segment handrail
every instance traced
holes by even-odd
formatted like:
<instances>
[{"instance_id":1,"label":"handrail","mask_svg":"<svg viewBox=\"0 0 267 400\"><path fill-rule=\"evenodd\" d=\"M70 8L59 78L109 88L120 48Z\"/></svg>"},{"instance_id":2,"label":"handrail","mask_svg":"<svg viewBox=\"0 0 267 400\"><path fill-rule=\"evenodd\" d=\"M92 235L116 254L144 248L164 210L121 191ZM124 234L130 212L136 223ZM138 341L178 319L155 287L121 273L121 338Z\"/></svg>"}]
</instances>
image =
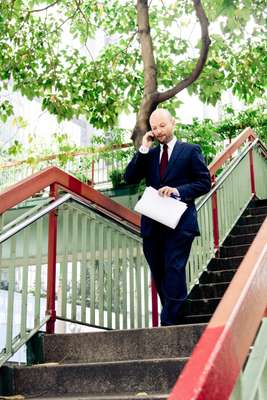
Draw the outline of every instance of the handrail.
<instances>
[{"instance_id":1,"label":"handrail","mask_svg":"<svg viewBox=\"0 0 267 400\"><path fill-rule=\"evenodd\" d=\"M212 187L212 188L200 201L198 205L197 203L197 209L198 211L201 207L220 187L232 172L238 165L240 161L244 158L253 147L256 146L259 141L259 139L257 139L257 140L251 143L246 147L243 150L237 157L237 158L233 159L231 163L228 165L228 169L218 176L217 180Z\"/></svg>"},{"instance_id":2,"label":"handrail","mask_svg":"<svg viewBox=\"0 0 267 400\"><path fill-rule=\"evenodd\" d=\"M51 200L50 198L44 198L41 204L38 204L32 208L30 208L30 210L22 214L18 217L11 221L7 224L2 227L2 232L5 231L9 230L12 226L16 225L22 221L23 220L24 220L31 215L35 213L41 208L47 204L48 204L52 201Z\"/></svg>"},{"instance_id":3,"label":"handrail","mask_svg":"<svg viewBox=\"0 0 267 400\"><path fill-rule=\"evenodd\" d=\"M122 218L127 220L137 226L140 226L140 219L138 215L134 213L110 199L108 199L100 193L81 182L76 178L58 168L58 167L46 167L44 170L36 173L11 186L0 194L0 214L13 207L19 203L25 200L34 194L54 183L75 194L80 195ZM251 128L246 128L224 151L220 153L208 167L212 177L216 172L232 155L248 138L257 139L256 135Z\"/></svg>"},{"instance_id":4,"label":"handrail","mask_svg":"<svg viewBox=\"0 0 267 400\"><path fill-rule=\"evenodd\" d=\"M41 210L36 210L36 212L13 227L11 227L4 233L0 235L0 244L7 240L22 230L31 225L36 221L45 215L49 214L49 213L68 201L68 200L72 199L88 208L93 209L101 214L103 214L99 208L95 208L87 202L82 200L78 197L69 193L60 197L56 200L52 202ZM124 228L138 235L140 231L132 226L126 225L121 220L115 219L118 223L124 226ZM106 213L104 213L105 216L114 219L114 216Z\"/></svg>"},{"instance_id":5,"label":"handrail","mask_svg":"<svg viewBox=\"0 0 267 400\"><path fill-rule=\"evenodd\" d=\"M267 300L266 296L267 290L267 245L266 241L267 233L267 217L264 222L241 264L219 305L196 347L189 361L185 367L170 395L168 400L200 400L205 399L214 400L218 399L223 400L229 399L232 390L242 368L267 306Z\"/></svg>"},{"instance_id":6,"label":"handrail","mask_svg":"<svg viewBox=\"0 0 267 400\"><path fill-rule=\"evenodd\" d=\"M42 172L38 172L14 185L0 194L0 214L20 203L41 190L50 186L50 195L55 198L58 186L62 188L66 191L97 205L98 209L100 209L123 220L137 228L140 228L140 216L123 206L106 197L88 185L83 183L74 177L56 167L47 167ZM209 167L211 174L216 172L234 152L240 146L249 138L255 141L256 137L255 133L248 127L239 135L233 143L224 150ZM214 248L217 252L219 248L218 220L216 200L216 190L212 194L212 199L214 235ZM53 241L56 237L56 219L50 215L52 223L49 225L50 243L50 248L49 253L51 256L49 263L53 264L55 257L55 251ZM153 308L153 316L158 315L157 310ZM157 325L157 317L154 318L154 326ZM253 177L253 168L251 168L251 180ZM253 166L253 158L250 166ZM154 297L157 297L154 291Z\"/></svg>"},{"instance_id":7,"label":"handrail","mask_svg":"<svg viewBox=\"0 0 267 400\"><path fill-rule=\"evenodd\" d=\"M9 229L9 230L2 234L0 234L0 244L7 240L14 235L32 224L40 218L49 213L60 205L61 205L67 201L71 198L71 194L65 194L67 195L63 196L52 202L41 210L30 216L26 219L21 222L14 227Z\"/></svg>"},{"instance_id":8,"label":"handrail","mask_svg":"<svg viewBox=\"0 0 267 400\"><path fill-rule=\"evenodd\" d=\"M92 148L89 150L78 151L66 152L62 152L55 154L41 157L35 161L39 162L48 161L58 158L67 154L72 157L77 156L81 156L81 155L85 156L88 155L97 156L102 153L106 151L111 151L123 149L128 148L134 146L130 143L125 143L123 144L115 144L110 147L111 146L106 146L100 147L95 150ZM7 162L3 164L0 164L0 170L3 169L9 168L15 166L15 167L19 166L23 164L28 164L28 159L24 159L24 160L13 161Z\"/></svg>"},{"instance_id":9,"label":"handrail","mask_svg":"<svg viewBox=\"0 0 267 400\"><path fill-rule=\"evenodd\" d=\"M223 165L235 152L236 150L240 148L242 144L246 142L249 138L250 142L258 138L257 137L254 131L249 127L248 127L239 134L229 145L229 146L216 156L214 160L209 164L209 168L211 176L214 176L216 173Z\"/></svg>"},{"instance_id":10,"label":"handrail","mask_svg":"<svg viewBox=\"0 0 267 400\"><path fill-rule=\"evenodd\" d=\"M84 184L76 178L70 175L56 167L46 167L43 171L35 173L31 176L24 179L20 182L12 186L0 194L0 214L11 208L30 197L37 192L53 184L57 185L67 191L82 197L98 205L98 206L136 226L139 227L140 223L140 216L125 207L106 197L88 185Z\"/></svg>"}]
</instances>

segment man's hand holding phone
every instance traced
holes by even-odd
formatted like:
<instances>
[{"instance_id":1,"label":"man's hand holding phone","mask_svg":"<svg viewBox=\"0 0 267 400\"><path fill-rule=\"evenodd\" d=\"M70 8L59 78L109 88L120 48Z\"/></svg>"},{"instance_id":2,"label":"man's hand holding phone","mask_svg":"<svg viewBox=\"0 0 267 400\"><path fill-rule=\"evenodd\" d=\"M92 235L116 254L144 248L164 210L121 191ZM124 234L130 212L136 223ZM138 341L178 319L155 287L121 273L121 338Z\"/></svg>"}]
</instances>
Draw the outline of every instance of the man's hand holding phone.
<instances>
[{"instance_id":1,"label":"man's hand holding phone","mask_svg":"<svg viewBox=\"0 0 267 400\"><path fill-rule=\"evenodd\" d=\"M148 131L143 137L142 141L142 145L145 147L149 148L151 147L153 142L155 138L154 137L154 133L153 135L152 131Z\"/></svg>"}]
</instances>

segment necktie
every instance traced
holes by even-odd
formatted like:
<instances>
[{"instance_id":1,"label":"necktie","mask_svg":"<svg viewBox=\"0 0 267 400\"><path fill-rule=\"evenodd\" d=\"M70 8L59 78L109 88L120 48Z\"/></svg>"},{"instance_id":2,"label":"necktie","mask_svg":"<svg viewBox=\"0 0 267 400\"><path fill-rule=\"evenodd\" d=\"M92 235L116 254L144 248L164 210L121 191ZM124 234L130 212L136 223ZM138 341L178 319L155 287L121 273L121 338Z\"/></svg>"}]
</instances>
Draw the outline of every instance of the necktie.
<instances>
[{"instance_id":1,"label":"necktie","mask_svg":"<svg viewBox=\"0 0 267 400\"><path fill-rule=\"evenodd\" d=\"M163 152L161 157L160 166L160 178L162 179L165 173L168 163L168 146L169 145L165 144L163 146Z\"/></svg>"}]
</instances>

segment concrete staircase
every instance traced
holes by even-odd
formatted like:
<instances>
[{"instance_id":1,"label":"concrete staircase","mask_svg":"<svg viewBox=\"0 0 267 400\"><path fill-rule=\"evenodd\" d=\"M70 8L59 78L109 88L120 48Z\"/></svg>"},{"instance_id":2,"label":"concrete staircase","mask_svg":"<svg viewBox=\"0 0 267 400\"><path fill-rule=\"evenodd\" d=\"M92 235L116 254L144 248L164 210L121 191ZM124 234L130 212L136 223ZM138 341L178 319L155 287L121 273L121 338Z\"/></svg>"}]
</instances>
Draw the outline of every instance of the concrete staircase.
<instances>
[{"instance_id":1,"label":"concrete staircase","mask_svg":"<svg viewBox=\"0 0 267 400\"><path fill-rule=\"evenodd\" d=\"M8 378L9 383L5 394L21 394L31 398L61 398L105 400L166 399L177 378L206 326L250 245L267 214L267 200L257 200L251 202L226 240L220 250L220 257L212 259L207 269L201 276L199 283L192 290L184 307L186 315L178 326L149 329L98 332L60 335L47 335L43 336L44 364L25 366L4 367L2 371Z\"/></svg>"}]
</instances>

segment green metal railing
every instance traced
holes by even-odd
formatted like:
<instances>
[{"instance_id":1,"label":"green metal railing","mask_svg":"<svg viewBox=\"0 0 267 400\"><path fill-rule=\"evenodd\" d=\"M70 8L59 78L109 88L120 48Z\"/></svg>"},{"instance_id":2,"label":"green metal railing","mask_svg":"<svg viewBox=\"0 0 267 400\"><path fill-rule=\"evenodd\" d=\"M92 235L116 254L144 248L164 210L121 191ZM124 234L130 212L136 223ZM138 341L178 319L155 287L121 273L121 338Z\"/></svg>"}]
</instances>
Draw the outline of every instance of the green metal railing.
<instances>
[{"instance_id":1,"label":"green metal railing","mask_svg":"<svg viewBox=\"0 0 267 400\"><path fill-rule=\"evenodd\" d=\"M122 223L120 224L81 203L79 199L74 200L70 195L64 195L58 201L65 202L57 207L58 221L57 272L56 276L57 318L65 320L79 322L103 328L117 329L151 327L151 302L149 286L150 281L149 270L142 252L142 245L139 233L130 229ZM0 238L0 275L1 282L7 282L6 287L2 287L0 299L6 306L6 330L1 336L5 338L0 355L0 366L7 359L50 319L50 315L46 315L47 280L48 218L46 207L51 211L51 206L44 205L43 209L38 208L37 214L31 213L29 218L40 218L7 239L4 237L10 233L4 226ZM21 321L15 321L14 307L19 311ZM29 310L29 303L34 304L34 310ZM19 223L9 229L19 229ZM46 213L40 217L40 213Z\"/></svg>"},{"instance_id":2,"label":"green metal railing","mask_svg":"<svg viewBox=\"0 0 267 400\"><path fill-rule=\"evenodd\" d=\"M151 319L151 315L149 287L149 271L142 252L142 244L140 236L128 230L109 219L89 210L85 206L74 201L69 201L58 209L59 224L57 253L58 271L58 286L61 292L61 309L57 309L57 316L102 327L119 329L149 327Z\"/></svg>"},{"instance_id":3,"label":"green metal railing","mask_svg":"<svg viewBox=\"0 0 267 400\"><path fill-rule=\"evenodd\" d=\"M142 252L141 239L138 233L120 221L116 220L77 198L70 195L62 195L60 204L55 205L58 214L56 276L57 317L68 320L109 328L121 329L151 326L151 297L149 289L149 271ZM29 226L1 241L0 236L0 264L1 282L8 281L8 287L1 289L1 300L6 294L6 319L7 327L2 351L0 355L0 364L6 360L42 326L51 316L41 312L41 304L47 295L47 275L48 219L45 210L48 202L27 216L34 219ZM216 193L219 239L219 243L222 243L252 197L250 178L249 150L253 149L256 194L263 198L267 198L267 163L257 147L257 143L253 143L245 148L219 177L211 192L199 201L197 205L201 236L194 241L187 269L187 281L189 290L197 283L199 277L217 250L214 240L214 196ZM18 327L14 329L14 312L15 297L19 298L21 317ZM34 297L33 322L28 320L29 295ZM2 228L5 235L8 231L3 213L2 217ZM18 227L22 218L14 224L10 229ZM40 213L44 213L35 220L34 216Z\"/></svg>"},{"instance_id":4,"label":"green metal railing","mask_svg":"<svg viewBox=\"0 0 267 400\"><path fill-rule=\"evenodd\" d=\"M245 367L238 380L236 384L233 392L231 396L231 400L267 400L267 318L264 318L261 325L256 338L251 352L249 356Z\"/></svg>"},{"instance_id":5,"label":"green metal railing","mask_svg":"<svg viewBox=\"0 0 267 400\"><path fill-rule=\"evenodd\" d=\"M0 192L12 185L29 176L38 171L40 171L49 166L56 166L73 175L83 182L87 183L89 180L95 187L111 187L111 183L110 174L115 170L121 170L125 169L133 154L135 148L125 145L120 149L115 149L99 153L76 155L63 164L60 158L42 160L34 164L30 165L26 161L19 165L10 163L10 166L0 165ZM132 148L132 152L128 150Z\"/></svg>"},{"instance_id":6,"label":"green metal railing","mask_svg":"<svg viewBox=\"0 0 267 400\"><path fill-rule=\"evenodd\" d=\"M186 271L187 273L187 280L189 291L198 281L199 277L208 264L211 259L215 254L217 249L214 242L214 235L212 229L214 225L213 214L213 203L212 205L213 196L216 192L217 202L218 230L219 238L219 246L223 243L229 233L253 197L250 181L250 167L249 152L253 147L254 173L255 173L256 193L259 198L267 198L267 160L261 154L257 146L252 144L245 148L229 165L227 169L217 178L217 182L209 194L197 202L198 218L201 232L201 236L196 238L193 243Z\"/></svg>"},{"instance_id":7,"label":"green metal railing","mask_svg":"<svg viewBox=\"0 0 267 400\"><path fill-rule=\"evenodd\" d=\"M259 198L266 199L267 197L267 165L266 154L264 158L262 151L260 147L254 147L253 152L254 167L256 172L255 175L256 194Z\"/></svg>"},{"instance_id":8,"label":"green metal railing","mask_svg":"<svg viewBox=\"0 0 267 400\"><path fill-rule=\"evenodd\" d=\"M44 217L13 236L8 240L4 242L0 245L0 254L1 258L0 263L1 284L0 296L2 316L5 319L1 321L3 328L1 328L1 342L0 365L9 358L41 328L48 320L50 316L45 314L45 308L41 306L41 299L45 299L46 295L47 263L46 259L47 247L47 235L44 234L47 229L47 217ZM31 239L34 234L36 238L35 243ZM34 308L30 310L29 305ZM5 308L7 312L3 312Z\"/></svg>"}]
</instances>

